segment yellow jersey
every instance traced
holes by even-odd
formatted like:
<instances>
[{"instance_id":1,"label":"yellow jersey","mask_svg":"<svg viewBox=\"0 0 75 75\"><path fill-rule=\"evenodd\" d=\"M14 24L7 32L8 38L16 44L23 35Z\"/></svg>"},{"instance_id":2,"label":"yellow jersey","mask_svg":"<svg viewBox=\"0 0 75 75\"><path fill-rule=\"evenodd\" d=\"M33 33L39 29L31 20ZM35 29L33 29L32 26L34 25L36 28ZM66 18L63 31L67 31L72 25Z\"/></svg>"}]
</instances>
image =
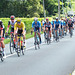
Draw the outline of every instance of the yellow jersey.
<instances>
[{"instance_id":1,"label":"yellow jersey","mask_svg":"<svg viewBox=\"0 0 75 75\"><path fill-rule=\"evenodd\" d=\"M22 21L20 26L19 24L18 26L17 21L14 26L14 30L17 30L17 28L21 30L21 29L24 30L25 30L25 25Z\"/></svg>"}]
</instances>

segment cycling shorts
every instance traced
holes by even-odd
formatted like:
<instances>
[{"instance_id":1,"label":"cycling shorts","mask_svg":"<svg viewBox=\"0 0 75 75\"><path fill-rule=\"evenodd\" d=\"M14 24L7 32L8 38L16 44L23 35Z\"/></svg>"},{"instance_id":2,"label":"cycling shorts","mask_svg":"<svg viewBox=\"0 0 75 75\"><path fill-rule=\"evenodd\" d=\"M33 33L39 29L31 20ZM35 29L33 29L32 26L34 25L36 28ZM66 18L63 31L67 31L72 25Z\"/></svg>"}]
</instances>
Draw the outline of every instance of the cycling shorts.
<instances>
[{"instance_id":1,"label":"cycling shorts","mask_svg":"<svg viewBox=\"0 0 75 75\"><path fill-rule=\"evenodd\" d=\"M22 34L23 30L18 30L17 34L18 32L18 34Z\"/></svg>"},{"instance_id":2,"label":"cycling shorts","mask_svg":"<svg viewBox=\"0 0 75 75\"><path fill-rule=\"evenodd\" d=\"M14 28L11 28L11 32L15 33L14 32Z\"/></svg>"},{"instance_id":3,"label":"cycling shorts","mask_svg":"<svg viewBox=\"0 0 75 75\"><path fill-rule=\"evenodd\" d=\"M40 32L39 29L39 27L35 27L34 30L35 33L37 31Z\"/></svg>"},{"instance_id":4,"label":"cycling shorts","mask_svg":"<svg viewBox=\"0 0 75 75\"><path fill-rule=\"evenodd\" d=\"M45 28L46 31L46 28L48 28L48 31L50 31L50 27L46 27Z\"/></svg>"}]
</instances>

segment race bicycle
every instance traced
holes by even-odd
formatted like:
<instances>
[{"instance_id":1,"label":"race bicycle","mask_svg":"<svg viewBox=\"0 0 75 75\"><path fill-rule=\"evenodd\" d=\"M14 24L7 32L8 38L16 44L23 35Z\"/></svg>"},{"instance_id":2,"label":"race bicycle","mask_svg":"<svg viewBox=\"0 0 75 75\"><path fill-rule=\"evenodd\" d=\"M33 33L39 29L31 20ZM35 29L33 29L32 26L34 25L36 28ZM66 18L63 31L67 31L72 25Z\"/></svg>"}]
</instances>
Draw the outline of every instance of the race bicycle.
<instances>
[{"instance_id":1,"label":"race bicycle","mask_svg":"<svg viewBox=\"0 0 75 75\"><path fill-rule=\"evenodd\" d=\"M73 35L73 29L74 28L70 27L70 35L71 39Z\"/></svg>"},{"instance_id":2,"label":"race bicycle","mask_svg":"<svg viewBox=\"0 0 75 75\"><path fill-rule=\"evenodd\" d=\"M10 53L13 54L15 49L15 44L14 35L12 31L11 35L10 44Z\"/></svg>"},{"instance_id":3,"label":"race bicycle","mask_svg":"<svg viewBox=\"0 0 75 75\"><path fill-rule=\"evenodd\" d=\"M38 34L38 31L34 32L36 33L35 38L35 43L34 41L35 49L36 51L37 49L37 45L39 50L40 48L40 42Z\"/></svg>"},{"instance_id":4,"label":"race bicycle","mask_svg":"<svg viewBox=\"0 0 75 75\"><path fill-rule=\"evenodd\" d=\"M46 31L48 32L45 32L45 43L47 43L49 45L51 43L50 36L50 31Z\"/></svg>"},{"instance_id":5,"label":"race bicycle","mask_svg":"<svg viewBox=\"0 0 75 75\"><path fill-rule=\"evenodd\" d=\"M21 51L24 56L25 47L23 45L23 34L18 34L17 38L18 38L16 51L19 58L21 54Z\"/></svg>"}]
</instances>

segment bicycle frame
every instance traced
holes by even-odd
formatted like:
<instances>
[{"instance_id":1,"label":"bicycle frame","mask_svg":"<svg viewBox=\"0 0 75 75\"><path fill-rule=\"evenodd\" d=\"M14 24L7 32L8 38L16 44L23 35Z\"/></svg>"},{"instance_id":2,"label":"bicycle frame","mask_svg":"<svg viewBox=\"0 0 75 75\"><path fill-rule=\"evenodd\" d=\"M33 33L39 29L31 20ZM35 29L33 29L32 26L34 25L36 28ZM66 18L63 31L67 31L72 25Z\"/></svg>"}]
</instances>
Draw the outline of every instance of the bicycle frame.
<instances>
[{"instance_id":1,"label":"bicycle frame","mask_svg":"<svg viewBox=\"0 0 75 75\"><path fill-rule=\"evenodd\" d=\"M18 43L19 41L18 45L20 46L21 49L21 47L23 44L22 45L23 41L23 37L20 35L16 38L18 38Z\"/></svg>"},{"instance_id":2,"label":"bicycle frame","mask_svg":"<svg viewBox=\"0 0 75 75\"><path fill-rule=\"evenodd\" d=\"M35 49L37 49L36 45L38 45L38 48L40 48L39 45L40 41L38 35L38 31L36 31L35 40L35 44L34 42L35 46Z\"/></svg>"}]
</instances>

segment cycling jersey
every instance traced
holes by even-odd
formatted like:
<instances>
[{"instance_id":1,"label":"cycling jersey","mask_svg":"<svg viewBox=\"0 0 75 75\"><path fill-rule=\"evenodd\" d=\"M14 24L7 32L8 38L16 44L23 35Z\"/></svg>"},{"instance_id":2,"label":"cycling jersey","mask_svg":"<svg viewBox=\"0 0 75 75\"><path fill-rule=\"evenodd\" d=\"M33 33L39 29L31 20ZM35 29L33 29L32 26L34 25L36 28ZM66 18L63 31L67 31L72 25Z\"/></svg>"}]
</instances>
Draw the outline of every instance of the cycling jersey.
<instances>
[{"instance_id":1,"label":"cycling jersey","mask_svg":"<svg viewBox=\"0 0 75 75\"><path fill-rule=\"evenodd\" d=\"M14 26L14 30L16 30L18 27L18 30L25 30L25 25L22 21L20 26L19 24L18 26L17 21Z\"/></svg>"},{"instance_id":2,"label":"cycling jersey","mask_svg":"<svg viewBox=\"0 0 75 75\"><path fill-rule=\"evenodd\" d=\"M68 26L71 27L73 27L73 23L69 24L68 22Z\"/></svg>"},{"instance_id":3,"label":"cycling jersey","mask_svg":"<svg viewBox=\"0 0 75 75\"><path fill-rule=\"evenodd\" d=\"M38 20L36 24L35 21L33 21L32 26L33 29L34 27L34 32L38 30L39 33L39 28L41 28L41 24Z\"/></svg>"},{"instance_id":4,"label":"cycling jersey","mask_svg":"<svg viewBox=\"0 0 75 75\"><path fill-rule=\"evenodd\" d=\"M61 28L62 30L64 22L63 20L60 22Z\"/></svg>"},{"instance_id":5,"label":"cycling jersey","mask_svg":"<svg viewBox=\"0 0 75 75\"><path fill-rule=\"evenodd\" d=\"M0 23L0 32L3 28L3 24L1 20Z\"/></svg>"},{"instance_id":6,"label":"cycling jersey","mask_svg":"<svg viewBox=\"0 0 75 75\"><path fill-rule=\"evenodd\" d=\"M66 26L66 22L64 21L63 25Z\"/></svg>"},{"instance_id":7,"label":"cycling jersey","mask_svg":"<svg viewBox=\"0 0 75 75\"><path fill-rule=\"evenodd\" d=\"M49 21L50 22L45 22L44 24L46 29L47 27L49 32L51 27L51 22Z\"/></svg>"},{"instance_id":8,"label":"cycling jersey","mask_svg":"<svg viewBox=\"0 0 75 75\"><path fill-rule=\"evenodd\" d=\"M43 20L41 23L41 26L43 26L44 22Z\"/></svg>"},{"instance_id":9,"label":"cycling jersey","mask_svg":"<svg viewBox=\"0 0 75 75\"><path fill-rule=\"evenodd\" d=\"M55 29L58 29L60 22L61 21L56 21L54 22L55 26Z\"/></svg>"},{"instance_id":10,"label":"cycling jersey","mask_svg":"<svg viewBox=\"0 0 75 75\"><path fill-rule=\"evenodd\" d=\"M3 39L5 35L5 28L1 20L0 23L0 34L2 29L3 31L3 37L2 35Z\"/></svg>"},{"instance_id":11,"label":"cycling jersey","mask_svg":"<svg viewBox=\"0 0 75 75\"><path fill-rule=\"evenodd\" d=\"M55 23L51 22L52 28L54 28L54 24Z\"/></svg>"},{"instance_id":12,"label":"cycling jersey","mask_svg":"<svg viewBox=\"0 0 75 75\"><path fill-rule=\"evenodd\" d=\"M11 24L11 28L14 28L14 26L16 22L16 21L15 19L13 23L11 20L8 22L8 28Z\"/></svg>"},{"instance_id":13,"label":"cycling jersey","mask_svg":"<svg viewBox=\"0 0 75 75\"><path fill-rule=\"evenodd\" d=\"M45 27L50 27L51 26L51 22L49 21L50 22L46 22L44 23Z\"/></svg>"},{"instance_id":14,"label":"cycling jersey","mask_svg":"<svg viewBox=\"0 0 75 75\"><path fill-rule=\"evenodd\" d=\"M41 24L38 20L37 23L33 22L32 24L32 28L35 27L33 28L37 28L41 27Z\"/></svg>"}]
</instances>

